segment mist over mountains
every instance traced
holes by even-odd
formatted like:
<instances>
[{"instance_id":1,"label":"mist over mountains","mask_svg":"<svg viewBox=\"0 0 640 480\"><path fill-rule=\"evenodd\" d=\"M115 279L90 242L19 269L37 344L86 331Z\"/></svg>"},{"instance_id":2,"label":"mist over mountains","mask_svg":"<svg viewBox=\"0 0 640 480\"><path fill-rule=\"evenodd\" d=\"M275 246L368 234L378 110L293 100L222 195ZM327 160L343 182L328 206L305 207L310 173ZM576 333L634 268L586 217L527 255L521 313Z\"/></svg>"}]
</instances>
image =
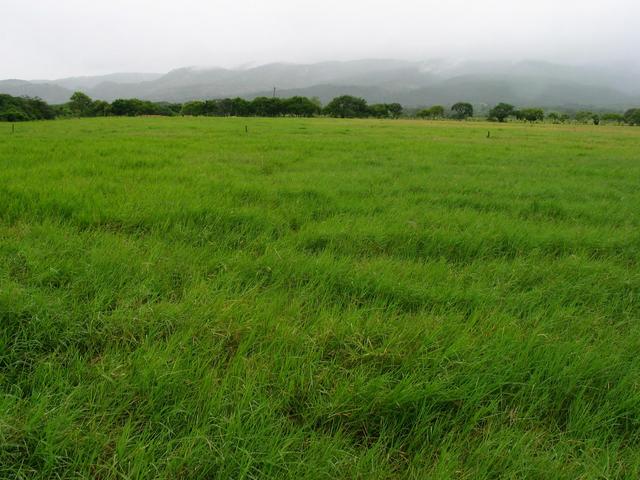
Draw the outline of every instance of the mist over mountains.
<instances>
[{"instance_id":1,"label":"mist over mountains","mask_svg":"<svg viewBox=\"0 0 640 480\"><path fill-rule=\"evenodd\" d=\"M241 96L248 99L263 95L272 95L274 86L279 97L298 95L318 97L324 104L337 95L348 94L360 96L371 102L398 102L408 107L412 107L468 101L478 105L506 102L519 106L616 108L620 109L640 104L640 76L637 71L627 70L624 66L603 68L597 66L579 67L532 61L510 62L453 61L441 60L418 62L395 60L359 60L355 61L304 64L275 63L248 68L229 69L221 68L180 68L165 74L143 73L119 73L101 76L79 77L51 80L0 80L0 92L16 96L38 97L55 104L66 102L74 91L81 90L95 99L110 101L120 98L136 98L155 101L183 102L191 100Z\"/></svg>"}]
</instances>

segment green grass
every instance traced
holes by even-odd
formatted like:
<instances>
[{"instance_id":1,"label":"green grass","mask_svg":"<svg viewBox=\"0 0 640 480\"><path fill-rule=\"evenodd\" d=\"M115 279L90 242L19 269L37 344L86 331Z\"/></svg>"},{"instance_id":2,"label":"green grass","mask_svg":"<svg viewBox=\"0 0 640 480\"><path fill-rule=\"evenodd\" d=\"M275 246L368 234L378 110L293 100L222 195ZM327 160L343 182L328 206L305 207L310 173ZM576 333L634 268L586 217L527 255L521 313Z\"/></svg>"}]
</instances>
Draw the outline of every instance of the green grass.
<instances>
[{"instance_id":1,"label":"green grass","mask_svg":"<svg viewBox=\"0 0 640 480\"><path fill-rule=\"evenodd\" d=\"M83 478L116 479L166 478L421 479L546 478L550 479L639 478L640 465L640 129L626 128L366 120L282 119L137 118L76 120L19 124L12 136L9 125L0 125L0 479Z\"/></svg>"}]
</instances>

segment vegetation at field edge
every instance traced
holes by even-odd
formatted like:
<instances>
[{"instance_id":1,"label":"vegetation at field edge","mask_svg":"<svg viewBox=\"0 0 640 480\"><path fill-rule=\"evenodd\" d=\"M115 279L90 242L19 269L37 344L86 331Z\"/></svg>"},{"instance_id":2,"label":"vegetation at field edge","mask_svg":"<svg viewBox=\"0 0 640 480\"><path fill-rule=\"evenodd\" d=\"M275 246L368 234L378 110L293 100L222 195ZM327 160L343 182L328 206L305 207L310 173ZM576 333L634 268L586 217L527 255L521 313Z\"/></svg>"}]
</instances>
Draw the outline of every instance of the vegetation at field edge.
<instances>
[{"instance_id":1,"label":"vegetation at field edge","mask_svg":"<svg viewBox=\"0 0 640 480\"><path fill-rule=\"evenodd\" d=\"M492 108L482 105L481 112L476 112L473 105L467 102L457 102L447 110L442 104L423 109L404 109L400 103L388 103L368 104L365 99L348 95L340 95L323 107L319 99L296 96L288 98L270 97L257 97L252 100L237 97L178 103L144 101L136 98L115 100L111 103L101 100L94 100L80 91L73 93L68 103L51 106L39 98L16 97L0 93L0 121L18 122L35 120L118 116L208 116L231 117L301 117L308 118L322 115L337 118L376 118L380 119L419 118L435 120L445 119L466 120L471 119L504 122L511 119L533 123L547 121L556 124L562 124L574 121L580 124L598 125L602 123L640 126L640 108L631 108L623 112L606 112L576 111L568 110L563 113L551 110L547 113L541 108L530 107L519 109L510 104L500 103Z\"/></svg>"}]
</instances>

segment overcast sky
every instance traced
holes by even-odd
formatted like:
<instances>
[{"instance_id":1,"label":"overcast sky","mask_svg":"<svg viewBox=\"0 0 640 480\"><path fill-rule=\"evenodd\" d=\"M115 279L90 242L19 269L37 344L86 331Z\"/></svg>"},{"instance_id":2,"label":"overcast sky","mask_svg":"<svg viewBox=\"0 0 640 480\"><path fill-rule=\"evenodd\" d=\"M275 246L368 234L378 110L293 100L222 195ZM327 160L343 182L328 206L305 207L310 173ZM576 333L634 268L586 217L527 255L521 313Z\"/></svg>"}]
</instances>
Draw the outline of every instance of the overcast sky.
<instances>
[{"instance_id":1,"label":"overcast sky","mask_svg":"<svg viewBox=\"0 0 640 480\"><path fill-rule=\"evenodd\" d=\"M369 58L426 59L435 58L472 59L534 59L573 63L594 63L631 60L637 63L640 56L640 0L277 0L0 0L0 78L51 78L119 72L163 72L182 66L235 66L276 61L299 62Z\"/></svg>"}]
</instances>

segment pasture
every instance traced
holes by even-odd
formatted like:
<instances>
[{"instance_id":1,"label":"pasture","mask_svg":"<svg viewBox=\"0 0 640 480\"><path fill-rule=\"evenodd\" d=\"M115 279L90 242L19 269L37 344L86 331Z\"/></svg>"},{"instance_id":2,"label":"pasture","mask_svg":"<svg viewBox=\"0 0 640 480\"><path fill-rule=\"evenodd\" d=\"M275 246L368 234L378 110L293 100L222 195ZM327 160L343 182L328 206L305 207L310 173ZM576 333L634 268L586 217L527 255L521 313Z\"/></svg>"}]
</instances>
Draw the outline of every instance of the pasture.
<instances>
[{"instance_id":1,"label":"pasture","mask_svg":"<svg viewBox=\"0 0 640 480\"><path fill-rule=\"evenodd\" d=\"M287 478L340 479L639 478L640 470L640 128L374 120L215 118L109 118L16 124L0 124L0 479Z\"/></svg>"}]
</instances>

